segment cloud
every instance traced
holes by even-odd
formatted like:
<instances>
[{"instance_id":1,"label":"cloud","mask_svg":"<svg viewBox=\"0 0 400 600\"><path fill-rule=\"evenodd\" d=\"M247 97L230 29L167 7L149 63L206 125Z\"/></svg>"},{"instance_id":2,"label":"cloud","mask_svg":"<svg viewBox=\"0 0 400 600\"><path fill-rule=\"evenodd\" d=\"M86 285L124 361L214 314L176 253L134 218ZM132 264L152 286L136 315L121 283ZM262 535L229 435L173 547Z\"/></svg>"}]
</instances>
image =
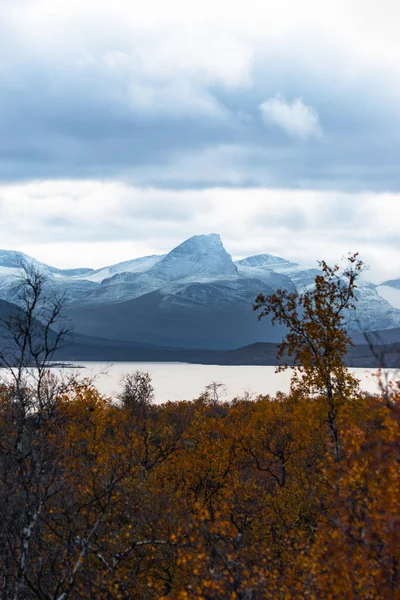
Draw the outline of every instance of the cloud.
<instances>
[{"instance_id":1,"label":"cloud","mask_svg":"<svg viewBox=\"0 0 400 600\"><path fill-rule=\"evenodd\" d=\"M192 235L215 231L220 233L228 251L237 258L260 253L272 253L313 266L319 258L334 264L349 252L358 251L371 268L367 275L374 280L383 280L399 276L400 254L398 231L400 220L400 194L392 194L323 192L310 190L231 188L224 187L193 190L163 190L110 182L64 180L0 186L0 237L3 248L21 250L49 264L60 267L101 266L145 255L166 252Z\"/></svg>"},{"instance_id":2,"label":"cloud","mask_svg":"<svg viewBox=\"0 0 400 600\"><path fill-rule=\"evenodd\" d=\"M278 94L273 98L268 99L259 106L262 116L264 122L267 126L274 125L283 130L287 135L304 140L313 137L320 137L322 133L318 115L315 109L304 104L301 98L297 98L291 103L286 100L282 95Z\"/></svg>"},{"instance_id":3,"label":"cloud","mask_svg":"<svg viewBox=\"0 0 400 600\"><path fill-rule=\"evenodd\" d=\"M205 0L197 5L176 0L165 3L153 0L138 5L127 0L18 0L5 0L0 29L0 182L55 179L79 179L121 181L140 187L203 188L214 186L260 186L352 190L400 190L398 162L400 139L394 133L400 124L400 95L395 82L400 78L400 49L394 24L400 6L390 0L379 3L320 2L309 0L295 6L292 0L283 0L271 11L268 3L252 0L233 5L226 0ZM293 139L312 141L324 128L321 143L293 144ZM260 127L260 116L269 128Z\"/></svg>"},{"instance_id":4,"label":"cloud","mask_svg":"<svg viewBox=\"0 0 400 600\"><path fill-rule=\"evenodd\" d=\"M168 190L150 189L140 189L120 183L92 181L60 181L35 182L23 185L0 186L0 218L14 230L17 244L27 240L36 240L41 236L52 242L59 241L89 241L126 240L134 237L145 238L149 233L149 224L154 232L164 229L182 227L187 222L193 219L193 207L184 192L177 194ZM197 207L197 215L207 211L209 206L205 197L201 205ZM5 235L6 227L1 231Z\"/></svg>"},{"instance_id":5,"label":"cloud","mask_svg":"<svg viewBox=\"0 0 400 600\"><path fill-rule=\"evenodd\" d=\"M369 276L399 277L400 171L398 167L400 112L400 47L398 40L399 3L395 0L357 2L308 0L299 3L283 0L273 6L260 0L233 3L228 0L204 0L195 4L180 0L135 2L128 0L3 0L0 27L0 231L3 246L22 250L56 266L98 266L156 252L165 252L190 235L219 230L228 250L237 257L268 251L308 263L324 257L332 263L351 250L359 250L372 267Z\"/></svg>"}]
</instances>

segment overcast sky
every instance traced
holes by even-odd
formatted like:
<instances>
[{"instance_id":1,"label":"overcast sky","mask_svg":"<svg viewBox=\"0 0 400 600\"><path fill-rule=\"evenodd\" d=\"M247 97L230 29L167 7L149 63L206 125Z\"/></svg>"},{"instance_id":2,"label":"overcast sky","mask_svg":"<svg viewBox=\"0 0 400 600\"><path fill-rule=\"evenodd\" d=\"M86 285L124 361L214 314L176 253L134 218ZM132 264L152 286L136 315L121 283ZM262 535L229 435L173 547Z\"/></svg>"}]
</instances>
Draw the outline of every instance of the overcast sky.
<instances>
[{"instance_id":1,"label":"overcast sky","mask_svg":"<svg viewBox=\"0 0 400 600\"><path fill-rule=\"evenodd\" d=\"M166 252L192 234L218 232L234 258L269 252L310 264L321 257L332 262L357 249L371 266L370 275L374 280L400 275L400 44L398 37L400 6L397 0L279 0L197 1L163 0L2 0L0 27L0 247L21 250L55 266L100 266L146 254Z\"/></svg>"}]
</instances>

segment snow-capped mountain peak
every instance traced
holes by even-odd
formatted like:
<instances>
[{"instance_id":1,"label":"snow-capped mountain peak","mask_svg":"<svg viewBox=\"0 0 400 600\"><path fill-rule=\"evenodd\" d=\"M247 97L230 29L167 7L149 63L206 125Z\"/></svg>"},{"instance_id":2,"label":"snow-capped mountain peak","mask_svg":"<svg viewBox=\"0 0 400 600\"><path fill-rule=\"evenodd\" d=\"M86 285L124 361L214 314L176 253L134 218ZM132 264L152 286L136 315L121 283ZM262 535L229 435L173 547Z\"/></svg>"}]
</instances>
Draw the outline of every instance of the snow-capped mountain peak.
<instances>
[{"instance_id":1,"label":"snow-capped mountain peak","mask_svg":"<svg viewBox=\"0 0 400 600\"><path fill-rule=\"evenodd\" d=\"M203 276L212 276L219 277L239 274L230 254L225 249L219 235L214 233L206 235L197 235L190 238L175 248L169 253L151 269L150 273L156 277L169 280L177 280L198 275Z\"/></svg>"},{"instance_id":2,"label":"snow-capped mountain peak","mask_svg":"<svg viewBox=\"0 0 400 600\"><path fill-rule=\"evenodd\" d=\"M244 258L235 263L224 247L219 234L214 233L206 235L197 235L188 239L164 255L145 256L95 270L89 269L58 269L40 262L18 251L0 250L0 299L18 303L19 293L18 277L23 266L32 266L48 276L50 292L55 289L62 293L70 311L76 311L114 305L138 301L137 310L132 308L131 319L138 319L139 334L147 328L140 315L149 302L159 302L169 315L185 311L191 323L198 310L211 314L220 313L222 307L236 312L242 310L247 316L243 322L253 317L252 303L259 292L269 294L279 288L301 293L314 286L315 277L320 271L316 265L310 268L271 254L261 254ZM378 286L364 281L359 287L356 319L349 327L368 330L400 327L400 280L392 280ZM104 318L96 324L96 334L104 334ZM78 325L85 332L88 318L87 312ZM112 322L107 335L114 337ZM121 331L122 337L126 334L124 325Z\"/></svg>"},{"instance_id":3,"label":"snow-capped mountain peak","mask_svg":"<svg viewBox=\"0 0 400 600\"><path fill-rule=\"evenodd\" d=\"M150 256L141 257L101 268L91 272L89 275L84 275L80 278L99 283L118 274L129 273L144 273L148 271L161 260L163 259L165 255L152 255Z\"/></svg>"},{"instance_id":4,"label":"snow-capped mountain peak","mask_svg":"<svg viewBox=\"0 0 400 600\"><path fill-rule=\"evenodd\" d=\"M32 258L22 252L12 250L8 250L0 249L0 266L5 268L16 269L20 269L25 266L31 265L35 265L40 266L47 268L47 266Z\"/></svg>"},{"instance_id":5,"label":"snow-capped mountain peak","mask_svg":"<svg viewBox=\"0 0 400 600\"><path fill-rule=\"evenodd\" d=\"M49 278L53 278L53 273L52 268L27 255L22 252L11 250L6 250L2 249L0 252L0 276L3 281L14 281L21 276L24 268L33 268L45 274ZM0 280L0 287L2 284Z\"/></svg>"},{"instance_id":6,"label":"snow-capped mountain peak","mask_svg":"<svg viewBox=\"0 0 400 600\"><path fill-rule=\"evenodd\" d=\"M289 261L283 258L274 255L268 254L261 254L248 257L241 260L236 261L236 264L244 267L248 267L261 268L271 270L275 270L278 268L283 268L287 267L296 266L296 264Z\"/></svg>"},{"instance_id":7,"label":"snow-capped mountain peak","mask_svg":"<svg viewBox=\"0 0 400 600\"><path fill-rule=\"evenodd\" d=\"M16 274L20 274L21 270L25 267L32 267L46 274L48 278L57 277L73 277L87 275L93 271L93 269L87 268L63 269L59 269L46 264L35 259L19 251L0 249L0 268L3 275L8 275L12 276Z\"/></svg>"}]
</instances>

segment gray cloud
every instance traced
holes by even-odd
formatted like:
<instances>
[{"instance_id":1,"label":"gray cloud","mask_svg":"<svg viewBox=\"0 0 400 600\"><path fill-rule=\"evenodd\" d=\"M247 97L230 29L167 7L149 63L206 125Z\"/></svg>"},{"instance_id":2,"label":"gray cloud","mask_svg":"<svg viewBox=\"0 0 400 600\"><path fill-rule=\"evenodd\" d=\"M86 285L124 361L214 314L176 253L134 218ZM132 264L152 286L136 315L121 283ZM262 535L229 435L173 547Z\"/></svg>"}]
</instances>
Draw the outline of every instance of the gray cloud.
<instances>
[{"instance_id":1,"label":"gray cloud","mask_svg":"<svg viewBox=\"0 0 400 600\"><path fill-rule=\"evenodd\" d=\"M33 22L31 36L37 35L38 40L22 39L23 12L16 15L3 42L0 87L0 179L7 182L35 179L90 178L120 179L139 185L177 188L208 187L213 185L240 186L271 186L322 189L362 190L398 190L400 186L398 163L400 140L395 134L400 118L395 88L384 72L372 67L360 69L355 55L345 57L356 74L351 78L343 65L339 48L313 39L307 52L294 52L288 39L278 53L240 40L240 35L194 29L186 35L165 30L144 35L124 29L120 21L103 36L104 24L100 24L98 37L81 25L76 34L66 18L66 34L59 33L60 41ZM265 128L259 108L280 93L287 101L269 105L269 119L280 121L300 138L309 137L307 144L300 143L277 128ZM314 139L321 126L324 132L324 139Z\"/></svg>"},{"instance_id":2,"label":"gray cloud","mask_svg":"<svg viewBox=\"0 0 400 600\"><path fill-rule=\"evenodd\" d=\"M205 0L199 4L152 0L135 7L125 0L36 0L3 0L0 32L0 232L5 247L20 249L60 266L100 265L156 252L164 252L192 234L220 231L228 250L237 257L268 251L308 263L323 257L333 262L351 250L361 250L375 277L397 276L400 253L398 241L400 176L399 106L400 48L395 24L398 5L391 0L349 7L348 0L323 3L313 0L297 3L283 0L271 10L258 0L233 4L227 0ZM267 116L258 108L267 102Z\"/></svg>"}]
</instances>

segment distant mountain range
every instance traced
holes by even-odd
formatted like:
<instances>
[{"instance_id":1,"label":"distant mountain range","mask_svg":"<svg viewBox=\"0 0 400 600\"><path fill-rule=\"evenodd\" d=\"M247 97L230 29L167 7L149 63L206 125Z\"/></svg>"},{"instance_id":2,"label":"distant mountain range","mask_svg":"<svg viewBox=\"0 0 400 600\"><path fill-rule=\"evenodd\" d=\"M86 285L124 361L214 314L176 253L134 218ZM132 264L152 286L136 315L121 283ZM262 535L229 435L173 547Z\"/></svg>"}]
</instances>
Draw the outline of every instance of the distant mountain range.
<instances>
[{"instance_id":1,"label":"distant mountain range","mask_svg":"<svg viewBox=\"0 0 400 600\"><path fill-rule=\"evenodd\" d=\"M294 262L268 254L253 256L234 262L224 247L219 235L215 233L191 237L167 254L143 257L95 270L87 268L61 270L42 263L20 252L0 250L0 299L14 303L18 301L19 277L21 265L32 265L48 276L48 286L65 295L66 314L74 324L78 346L89 335L92 339L92 347L105 344L104 338L112 345L121 342L118 348L140 348L140 344L184 348L227 350L260 342L274 344L282 338L285 330L274 326L266 319L259 323L252 307L256 297L261 291L265 296L281 288L300 292L313 284L318 268L305 268ZM400 341L396 328L400 328L400 278L382 283L360 282L358 293L358 309L347 326L353 331L390 330L394 332L391 341Z\"/></svg>"}]
</instances>

